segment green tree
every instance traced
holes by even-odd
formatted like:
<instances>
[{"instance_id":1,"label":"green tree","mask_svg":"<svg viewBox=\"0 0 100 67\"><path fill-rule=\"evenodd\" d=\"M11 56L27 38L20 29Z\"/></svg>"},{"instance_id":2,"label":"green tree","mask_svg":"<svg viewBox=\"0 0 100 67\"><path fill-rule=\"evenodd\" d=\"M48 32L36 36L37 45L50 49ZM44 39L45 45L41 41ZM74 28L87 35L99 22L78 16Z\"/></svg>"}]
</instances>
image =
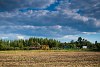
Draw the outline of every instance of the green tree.
<instances>
[{"instance_id":1,"label":"green tree","mask_svg":"<svg viewBox=\"0 0 100 67\"><path fill-rule=\"evenodd\" d=\"M80 37L78 37L78 41L77 39L78 45L77 46L81 48L82 48L82 38Z\"/></svg>"}]
</instances>

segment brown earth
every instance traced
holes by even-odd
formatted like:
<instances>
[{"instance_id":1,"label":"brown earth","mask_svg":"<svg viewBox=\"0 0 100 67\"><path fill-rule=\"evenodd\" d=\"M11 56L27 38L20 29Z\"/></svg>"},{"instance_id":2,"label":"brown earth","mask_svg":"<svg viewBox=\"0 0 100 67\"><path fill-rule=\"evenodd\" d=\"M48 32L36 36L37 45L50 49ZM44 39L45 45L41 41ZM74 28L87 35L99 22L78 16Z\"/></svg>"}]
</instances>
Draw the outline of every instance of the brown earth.
<instances>
[{"instance_id":1,"label":"brown earth","mask_svg":"<svg viewBox=\"0 0 100 67\"><path fill-rule=\"evenodd\" d=\"M65 52L59 51L61 52L57 51L59 52L47 51L0 51L0 67L100 67L100 52Z\"/></svg>"}]
</instances>

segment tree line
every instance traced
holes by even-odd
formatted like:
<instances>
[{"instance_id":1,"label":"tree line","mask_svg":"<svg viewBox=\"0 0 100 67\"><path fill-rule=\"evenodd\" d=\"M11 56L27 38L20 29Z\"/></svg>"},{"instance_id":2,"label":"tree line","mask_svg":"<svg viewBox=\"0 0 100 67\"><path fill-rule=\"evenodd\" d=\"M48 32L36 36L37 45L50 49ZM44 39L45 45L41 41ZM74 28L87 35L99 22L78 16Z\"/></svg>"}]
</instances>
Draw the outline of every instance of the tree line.
<instances>
[{"instance_id":1,"label":"tree line","mask_svg":"<svg viewBox=\"0 0 100 67\"><path fill-rule=\"evenodd\" d=\"M59 41L54 39L42 38L38 38L32 37L34 38L30 38L25 40L22 39L18 40L2 40L1 38L0 43L0 50L30 50L31 47L38 47L44 45L48 45L50 49L82 49L83 46L87 46L87 49L93 50L100 51L100 42L99 44L96 40L94 44L87 40L80 37L76 40L77 41L71 40L68 44L67 42L63 43Z\"/></svg>"}]
</instances>

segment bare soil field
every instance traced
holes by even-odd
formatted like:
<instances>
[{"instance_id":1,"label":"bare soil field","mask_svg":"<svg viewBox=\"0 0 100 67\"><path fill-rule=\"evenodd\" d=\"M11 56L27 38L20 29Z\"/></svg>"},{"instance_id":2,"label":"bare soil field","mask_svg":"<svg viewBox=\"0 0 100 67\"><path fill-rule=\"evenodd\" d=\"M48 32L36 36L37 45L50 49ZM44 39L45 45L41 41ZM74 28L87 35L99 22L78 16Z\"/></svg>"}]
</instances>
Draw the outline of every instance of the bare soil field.
<instances>
[{"instance_id":1,"label":"bare soil field","mask_svg":"<svg viewBox=\"0 0 100 67\"><path fill-rule=\"evenodd\" d=\"M0 51L0 67L100 67L100 52L72 52L56 51Z\"/></svg>"}]
</instances>

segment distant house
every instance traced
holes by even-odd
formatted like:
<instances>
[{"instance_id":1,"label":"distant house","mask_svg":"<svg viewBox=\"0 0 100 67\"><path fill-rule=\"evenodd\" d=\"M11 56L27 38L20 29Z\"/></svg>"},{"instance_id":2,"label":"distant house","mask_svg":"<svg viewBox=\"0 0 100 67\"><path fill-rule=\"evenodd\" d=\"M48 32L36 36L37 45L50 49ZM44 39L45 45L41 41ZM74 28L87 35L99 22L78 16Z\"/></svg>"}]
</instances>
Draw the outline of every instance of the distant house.
<instances>
[{"instance_id":1,"label":"distant house","mask_svg":"<svg viewBox=\"0 0 100 67\"><path fill-rule=\"evenodd\" d=\"M87 46L82 46L83 49L87 49Z\"/></svg>"},{"instance_id":2,"label":"distant house","mask_svg":"<svg viewBox=\"0 0 100 67\"><path fill-rule=\"evenodd\" d=\"M48 50L49 49L49 45L41 45L41 49L44 50Z\"/></svg>"},{"instance_id":3,"label":"distant house","mask_svg":"<svg viewBox=\"0 0 100 67\"><path fill-rule=\"evenodd\" d=\"M39 50L40 48L41 47L37 47L34 46L29 48L31 50Z\"/></svg>"},{"instance_id":4,"label":"distant house","mask_svg":"<svg viewBox=\"0 0 100 67\"><path fill-rule=\"evenodd\" d=\"M32 46L28 48L31 50L40 50L40 49L44 50L48 50L49 49L49 45L42 45L38 46Z\"/></svg>"},{"instance_id":5,"label":"distant house","mask_svg":"<svg viewBox=\"0 0 100 67\"><path fill-rule=\"evenodd\" d=\"M36 43L37 45L30 46L29 49L32 50L37 50L41 49L41 45L38 43Z\"/></svg>"}]
</instances>

